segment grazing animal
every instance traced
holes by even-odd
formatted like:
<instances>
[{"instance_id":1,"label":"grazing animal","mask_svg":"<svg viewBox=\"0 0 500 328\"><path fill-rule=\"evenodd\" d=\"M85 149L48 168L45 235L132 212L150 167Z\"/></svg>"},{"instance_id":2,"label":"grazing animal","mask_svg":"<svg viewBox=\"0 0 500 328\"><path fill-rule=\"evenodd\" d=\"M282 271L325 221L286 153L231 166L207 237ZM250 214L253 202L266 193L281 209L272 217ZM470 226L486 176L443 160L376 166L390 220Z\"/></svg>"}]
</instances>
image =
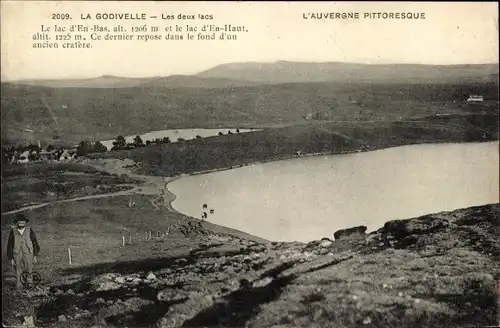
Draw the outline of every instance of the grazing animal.
<instances>
[{"instance_id":1,"label":"grazing animal","mask_svg":"<svg viewBox=\"0 0 500 328\"><path fill-rule=\"evenodd\" d=\"M129 203L128 204L129 208L132 208L136 206L136 204L133 200L131 196L129 199Z\"/></svg>"},{"instance_id":2,"label":"grazing animal","mask_svg":"<svg viewBox=\"0 0 500 328\"><path fill-rule=\"evenodd\" d=\"M210 209L210 214L214 214L214 209Z\"/></svg>"}]
</instances>

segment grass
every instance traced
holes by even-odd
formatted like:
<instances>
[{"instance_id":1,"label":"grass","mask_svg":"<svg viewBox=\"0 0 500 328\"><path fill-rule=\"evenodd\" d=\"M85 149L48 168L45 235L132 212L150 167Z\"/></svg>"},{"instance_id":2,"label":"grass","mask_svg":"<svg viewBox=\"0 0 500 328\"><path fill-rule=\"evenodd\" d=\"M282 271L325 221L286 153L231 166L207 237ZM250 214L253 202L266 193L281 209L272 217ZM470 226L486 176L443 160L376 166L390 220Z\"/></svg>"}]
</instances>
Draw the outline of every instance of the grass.
<instances>
[{"instance_id":1,"label":"grass","mask_svg":"<svg viewBox=\"0 0 500 328\"><path fill-rule=\"evenodd\" d=\"M2 144L40 141L47 143L60 142L53 139L53 132L57 129L62 139L75 144L83 140L105 140L115 138L119 135L131 135L150 131L177 128L261 127L272 127L302 123L307 114L319 114L323 120L341 121L350 120L378 120L389 121L397 119L441 113L458 113L470 111L469 106L463 102L470 93L483 94L486 104L476 106L474 110L495 109L498 105L498 84L494 82L474 82L458 84L432 84L390 83L386 84L315 82L228 88L178 88L144 87L112 89L108 88L50 88L34 86L18 86L2 83ZM53 110L46 109L42 99L46 100ZM35 131L27 133L26 128Z\"/></svg>"},{"instance_id":2,"label":"grass","mask_svg":"<svg viewBox=\"0 0 500 328\"><path fill-rule=\"evenodd\" d=\"M2 202L1 206L2 212L14 210L27 205L36 204L64 199L112 192L122 190L129 189L139 181L123 176L118 176L99 171L89 166L80 164L60 163L45 163L41 164L9 165L2 167Z\"/></svg>"},{"instance_id":3,"label":"grass","mask_svg":"<svg viewBox=\"0 0 500 328\"><path fill-rule=\"evenodd\" d=\"M340 122L312 123L240 134L236 134L189 140L177 143L150 146L132 150L110 152L90 155L94 158L129 158L142 163L141 172L147 174L170 176L182 173L193 173L203 171L236 167L248 164L297 157L296 153L299 149L303 154L326 153L339 153L379 149L389 147L421 143L456 142L472 142L498 140L498 114L466 114L441 117L425 117L411 120L387 122Z\"/></svg>"}]
</instances>

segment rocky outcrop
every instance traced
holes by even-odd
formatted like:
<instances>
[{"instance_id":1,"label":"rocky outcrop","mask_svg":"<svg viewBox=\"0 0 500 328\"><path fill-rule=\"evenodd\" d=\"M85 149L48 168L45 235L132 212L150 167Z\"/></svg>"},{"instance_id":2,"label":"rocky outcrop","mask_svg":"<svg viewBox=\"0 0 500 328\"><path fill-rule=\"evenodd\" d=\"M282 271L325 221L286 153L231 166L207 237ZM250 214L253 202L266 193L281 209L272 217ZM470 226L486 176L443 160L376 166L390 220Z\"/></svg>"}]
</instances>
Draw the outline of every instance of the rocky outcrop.
<instances>
[{"instance_id":1,"label":"rocky outcrop","mask_svg":"<svg viewBox=\"0 0 500 328\"><path fill-rule=\"evenodd\" d=\"M325 238L308 243L258 243L232 238L219 238L204 243L184 256L155 264L155 268L127 272L117 269L112 272L84 276L69 285L55 285L36 309L39 316L37 326L53 326L64 317L69 326L87 323L110 327L137 326L178 327L351 327L363 326L384 327L421 327L481 325L495 325L498 313L498 256L500 248L498 217L499 204L495 204L424 216L415 219L390 221L373 233L365 234L366 228L362 226L336 232L334 241Z\"/></svg>"},{"instance_id":2,"label":"rocky outcrop","mask_svg":"<svg viewBox=\"0 0 500 328\"><path fill-rule=\"evenodd\" d=\"M342 229L335 232L334 235L335 240L344 239L348 239L350 238L364 236L367 229L367 227L365 226L357 226L350 228L346 229Z\"/></svg>"}]
</instances>

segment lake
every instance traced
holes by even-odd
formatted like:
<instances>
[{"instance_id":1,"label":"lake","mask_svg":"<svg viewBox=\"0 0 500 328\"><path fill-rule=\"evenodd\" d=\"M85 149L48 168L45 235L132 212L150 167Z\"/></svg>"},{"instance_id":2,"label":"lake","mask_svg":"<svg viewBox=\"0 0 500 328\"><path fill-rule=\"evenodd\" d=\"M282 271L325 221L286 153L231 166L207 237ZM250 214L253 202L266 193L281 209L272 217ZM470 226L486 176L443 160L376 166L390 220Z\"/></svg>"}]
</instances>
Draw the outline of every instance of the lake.
<instances>
[{"instance_id":1,"label":"lake","mask_svg":"<svg viewBox=\"0 0 500 328\"><path fill-rule=\"evenodd\" d=\"M333 238L333 234L336 230L365 224L370 232L382 227L385 221L410 218L426 214L473 206L499 202L499 142L482 143L452 144L426 144L397 147L370 152L298 158L290 160L253 165L220 172L184 177L169 184L169 190L178 196L172 205L178 211L193 217L201 218L203 204L207 204L208 221L276 241L308 241L325 237ZM211 215L209 209L215 209Z\"/></svg>"},{"instance_id":2,"label":"lake","mask_svg":"<svg viewBox=\"0 0 500 328\"><path fill-rule=\"evenodd\" d=\"M237 128L219 128L217 129L182 129L162 130L147 132L149 133L139 134L144 143L148 140L153 141L157 138L163 139L165 137L169 137L172 142L176 142L178 138L182 138L186 140L193 139L198 135L202 137L206 137L215 136L220 132L227 135L229 130L233 133L237 133ZM117 139L101 141L100 142L110 150L113 146L113 142ZM132 143L137 134L126 136L125 137L127 143ZM261 129L239 129L240 133L259 131Z\"/></svg>"}]
</instances>

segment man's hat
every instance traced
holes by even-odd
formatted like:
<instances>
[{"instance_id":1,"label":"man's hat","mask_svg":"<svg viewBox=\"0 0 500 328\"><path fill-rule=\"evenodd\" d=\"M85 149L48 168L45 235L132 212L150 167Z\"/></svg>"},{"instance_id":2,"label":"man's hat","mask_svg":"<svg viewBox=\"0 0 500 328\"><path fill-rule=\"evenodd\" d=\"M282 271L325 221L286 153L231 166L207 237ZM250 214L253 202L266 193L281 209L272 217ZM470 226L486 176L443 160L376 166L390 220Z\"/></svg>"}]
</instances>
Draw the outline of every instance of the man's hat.
<instances>
[{"instance_id":1,"label":"man's hat","mask_svg":"<svg viewBox=\"0 0 500 328\"><path fill-rule=\"evenodd\" d=\"M13 223L17 223L19 221L23 221L27 222L30 220L24 215L20 213L18 214L17 214L13 222Z\"/></svg>"}]
</instances>

